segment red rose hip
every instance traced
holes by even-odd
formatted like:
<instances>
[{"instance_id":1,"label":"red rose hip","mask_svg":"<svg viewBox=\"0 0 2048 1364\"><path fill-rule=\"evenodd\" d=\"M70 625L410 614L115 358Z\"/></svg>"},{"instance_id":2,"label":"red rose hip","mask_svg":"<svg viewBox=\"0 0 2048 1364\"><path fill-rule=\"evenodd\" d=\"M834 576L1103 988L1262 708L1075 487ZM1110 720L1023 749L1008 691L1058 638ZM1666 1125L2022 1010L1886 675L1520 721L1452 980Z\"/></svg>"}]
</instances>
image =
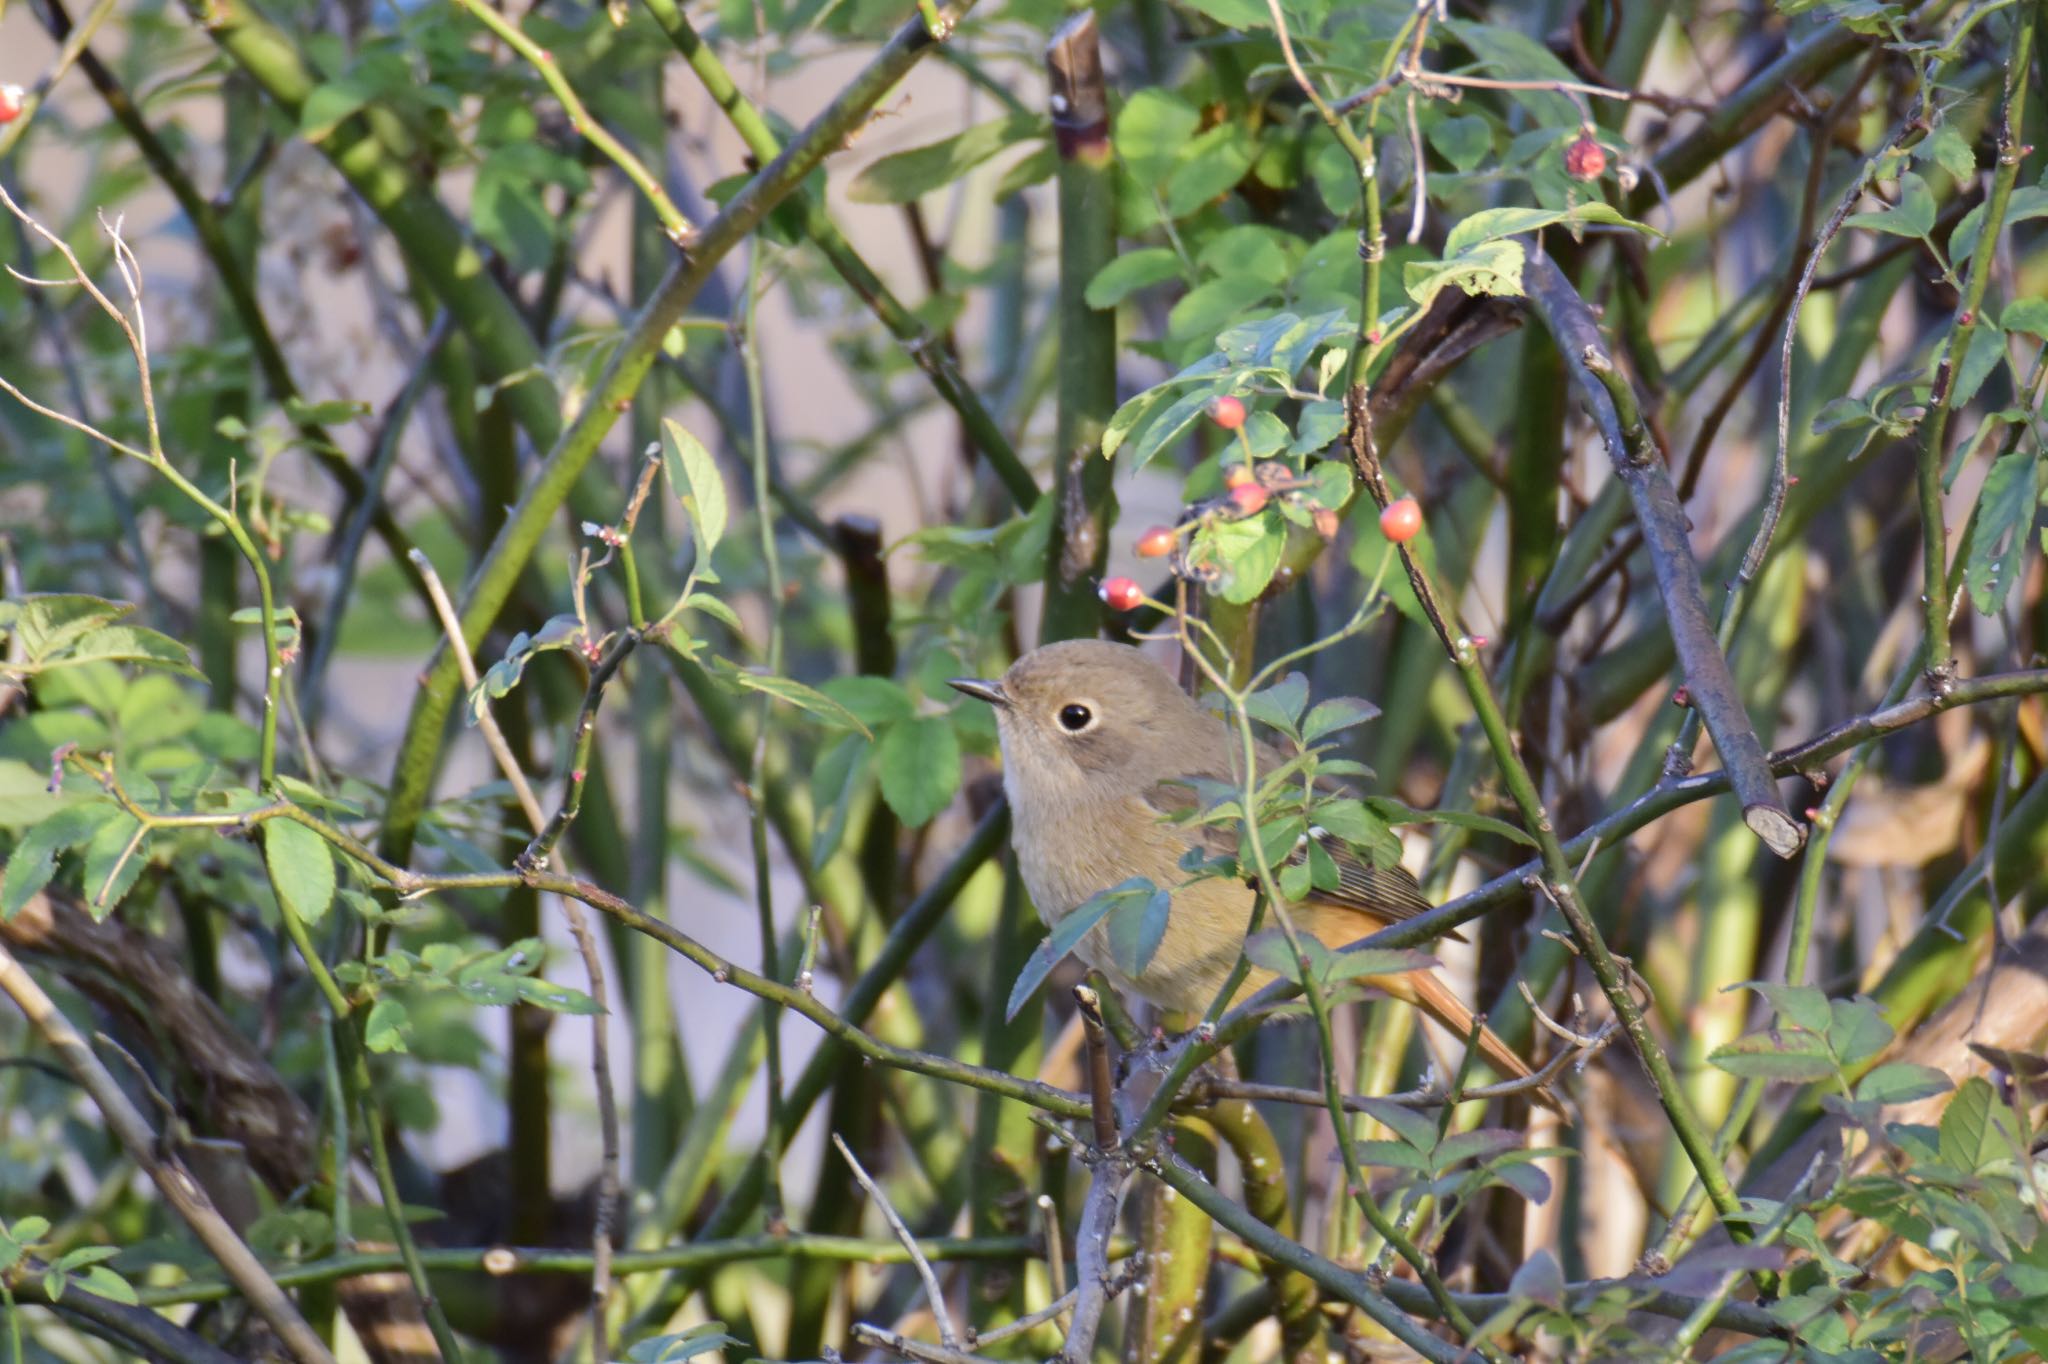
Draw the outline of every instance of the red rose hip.
<instances>
[{"instance_id":1,"label":"red rose hip","mask_svg":"<svg viewBox=\"0 0 2048 1364\"><path fill-rule=\"evenodd\" d=\"M1143 602L1144 595L1142 589L1132 578L1119 576L1104 580L1099 587L1099 596L1113 611L1128 611L1134 609Z\"/></svg>"},{"instance_id":2,"label":"red rose hip","mask_svg":"<svg viewBox=\"0 0 2048 1364\"><path fill-rule=\"evenodd\" d=\"M1249 464L1233 464L1224 471L1223 481L1226 488L1233 489L1257 482L1257 475Z\"/></svg>"},{"instance_id":3,"label":"red rose hip","mask_svg":"<svg viewBox=\"0 0 2048 1364\"><path fill-rule=\"evenodd\" d=\"M1172 552L1177 542L1177 536L1171 528L1163 526L1154 526L1146 531L1138 540L1135 547L1137 555L1144 558L1164 557Z\"/></svg>"},{"instance_id":4,"label":"red rose hip","mask_svg":"<svg viewBox=\"0 0 2048 1364\"><path fill-rule=\"evenodd\" d=\"M11 122L20 116L23 111L25 100L24 92L20 86L12 84L0 84L0 125Z\"/></svg>"},{"instance_id":5,"label":"red rose hip","mask_svg":"<svg viewBox=\"0 0 2048 1364\"><path fill-rule=\"evenodd\" d=\"M1382 512L1380 519L1381 530L1388 540L1396 544L1406 543L1414 538L1422 529L1423 519L1421 508L1413 497L1403 497L1389 504Z\"/></svg>"},{"instance_id":6,"label":"red rose hip","mask_svg":"<svg viewBox=\"0 0 2048 1364\"><path fill-rule=\"evenodd\" d=\"M1241 484L1231 489L1230 498L1240 513L1245 516L1255 515L1265 507L1269 499L1270 495L1265 487L1256 481Z\"/></svg>"},{"instance_id":7,"label":"red rose hip","mask_svg":"<svg viewBox=\"0 0 2048 1364\"><path fill-rule=\"evenodd\" d=\"M1603 146L1590 134L1582 132L1565 150L1565 171L1571 178L1582 181L1590 181L1599 178L1606 168L1607 154Z\"/></svg>"},{"instance_id":8,"label":"red rose hip","mask_svg":"<svg viewBox=\"0 0 2048 1364\"><path fill-rule=\"evenodd\" d=\"M1216 424L1227 430L1237 430L1243 426L1246 415L1246 410L1241 400L1237 397L1225 395L1214 399L1209 405L1209 414Z\"/></svg>"}]
</instances>

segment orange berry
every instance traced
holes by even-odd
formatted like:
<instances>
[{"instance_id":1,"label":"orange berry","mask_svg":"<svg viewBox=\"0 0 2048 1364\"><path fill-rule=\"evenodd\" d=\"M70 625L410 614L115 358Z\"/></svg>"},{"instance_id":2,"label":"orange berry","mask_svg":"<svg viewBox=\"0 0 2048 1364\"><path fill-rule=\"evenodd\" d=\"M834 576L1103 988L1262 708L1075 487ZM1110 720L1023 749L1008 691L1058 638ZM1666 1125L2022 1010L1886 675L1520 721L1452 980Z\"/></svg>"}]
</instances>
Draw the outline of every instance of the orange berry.
<instances>
[{"instance_id":1,"label":"orange berry","mask_svg":"<svg viewBox=\"0 0 2048 1364\"><path fill-rule=\"evenodd\" d=\"M1589 133L1583 132L1567 148L1564 155L1566 173L1572 178L1581 181L1590 181L1599 178L1606 168L1607 156L1606 149Z\"/></svg>"},{"instance_id":2,"label":"orange berry","mask_svg":"<svg viewBox=\"0 0 2048 1364\"><path fill-rule=\"evenodd\" d=\"M0 85L0 124L12 122L22 114L25 101L24 92L20 86L12 84Z\"/></svg>"},{"instance_id":3,"label":"orange berry","mask_svg":"<svg viewBox=\"0 0 2048 1364\"><path fill-rule=\"evenodd\" d=\"M1404 497L1389 504L1383 511L1380 518L1380 528L1387 539L1396 544L1406 543L1419 533L1423 524L1423 514L1419 505L1413 497Z\"/></svg>"},{"instance_id":4,"label":"orange berry","mask_svg":"<svg viewBox=\"0 0 2048 1364\"><path fill-rule=\"evenodd\" d=\"M1139 585L1131 578L1118 576L1104 580L1099 587L1100 598L1114 611L1131 611L1143 602L1144 594Z\"/></svg>"},{"instance_id":5,"label":"orange berry","mask_svg":"<svg viewBox=\"0 0 2048 1364\"><path fill-rule=\"evenodd\" d=\"M1164 557L1172 552L1176 546L1178 537L1170 527L1154 526L1146 531L1137 541L1135 550L1138 557L1149 558Z\"/></svg>"},{"instance_id":6,"label":"orange berry","mask_svg":"<svg viewBox=\"0 0 2048 1364\"><path fill-rule=\"evenodd\" d=\"M1256 483L1258 477L1250 464L1233 464L1224 471L1223 480L1226 488L1232 489Z\"/></svg>"},{"instance_id":7,"label":"orange berry","mask_svg":"<svg viewBox=\"0 0 2048 1364\"><path fill-rule=\"evenodd\" d=\"M1240 484L1230 490L1230 498L1242 515L1247 516L1255 515L1265 507L1269 499L1270 495L1265 487L1255 481Z\"/></svg>"},{"instance_id":8,"label":"orange berry","mask_svg":"<svg viewBox=\"0 0 2048 1364\"><path fill-rule=\"evenodd\" d=\"M1209 405L1209 414L1216 424L1227 430L1237 430L1243 426L1246 416L1245 406L1239 398L1226 395L1214 399Z\"/></svg>"}]
</instances>

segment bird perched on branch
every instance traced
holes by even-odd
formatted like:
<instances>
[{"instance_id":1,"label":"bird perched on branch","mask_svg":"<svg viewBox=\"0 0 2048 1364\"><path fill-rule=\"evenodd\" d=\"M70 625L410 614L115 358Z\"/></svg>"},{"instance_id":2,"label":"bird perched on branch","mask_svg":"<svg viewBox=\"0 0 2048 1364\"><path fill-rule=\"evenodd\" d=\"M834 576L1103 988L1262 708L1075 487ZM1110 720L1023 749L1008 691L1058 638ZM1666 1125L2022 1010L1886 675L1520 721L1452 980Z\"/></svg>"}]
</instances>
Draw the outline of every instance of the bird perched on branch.
<instances>
[{"instance_id":1,"label":"bird perched on branch","mask_svg":"<svg viewBox=\"0 0 2048 1364\"><path fill-rule=\"evenodd\" d=\"M1199 1013L1210 1005L1240 958L1257 896L1249 883L1234 877L1193 878L1182 859L1195 846L1214 856L1235 854L1241 826L1172 819L1197 809L1196 781L1243 785L1242 742L1229 725L1188 696L1164 670L1134 647L1099 641L1069 641L1040 647L1017 660L999 680L953 679L951 686L994 707L1004 761L1004 785L1013 815L1013 841L1023 879L1044 919L1052 926L1103 892L1140 877L1171 893L1167 927L1149 961L1134 978L1118 968L1106 920L1081 937L1075 953L1122 990L1172 1012ZM1338 885L1311 892L1288 909L1294 926L1335 950L1430 907L1415 880L1399 865L1377 867L1340 842L1311 830L1337 865ZM1412 1004L1462 1038L1471 1035L1475 1015L1435 973L1420 970L1365 978L1364 982ZM1490 1029L1481 1029L1477 1041L1488 1064L1509 1078L1529 1077L1528 1063ZM1237 995L1239 1001L1276 978L1273 971L1254 968ZM1263 743L1256 748L1259 772L1275 771L1287 759ZM1249 857L1239 868L1246 878L1257 874Z\"/></svg>"}]
</instances>

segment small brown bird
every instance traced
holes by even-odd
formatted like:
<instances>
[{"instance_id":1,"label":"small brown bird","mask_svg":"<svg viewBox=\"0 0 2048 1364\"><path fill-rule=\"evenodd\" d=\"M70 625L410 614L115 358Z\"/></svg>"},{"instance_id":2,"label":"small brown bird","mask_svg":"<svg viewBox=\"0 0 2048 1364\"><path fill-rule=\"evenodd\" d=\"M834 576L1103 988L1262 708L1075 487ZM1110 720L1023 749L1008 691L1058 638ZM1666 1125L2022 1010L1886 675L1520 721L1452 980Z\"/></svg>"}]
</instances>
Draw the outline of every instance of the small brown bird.
<instances>
[{"instance_id":1,"label":"small brown bird","mask_svg":"<svg viewBox=\"0 0 2048 1364\"><path fill-rule=\"evenodd\" d=\"M1024 882L1049 926L1099 893L1139 876L1172 893L1168 924L1155 954L1136 979L1119 971L1104 923L1082 937L1076 954L1123 991L1174 1012L1197 1013L1210 1004L1239 958L1256 897L1242 880L1218 877L1192 881L1179 862L1198 841L1213 852L1235 852L1237 829L1167 822L1167 815L1190 809L1197 799L1187 779L1242 782L1241 742L1223 720L1188 697L1166 672L1134 647L1099 641L1070 641L1040 647L1017 660L1000 680L954 679L952 687L994 706L1004 760L1004 785L1013 816L1013 841ZM1341 884L1290 907L1294 924L1334 949L1344 947L1395 920L1410 918L1430 907L1413 878L1401 867L1376 868L1329 839ZM1367 977L1365 982L1416 1006L1460 1037L1469 1036L1475 1016L1433 972ZM1495 1069L1513 1078L1531 1074L1525 1061L1489 1028L1479 1034L1480 1051ZM1239 994L1240 1000L1276 977L1255 967ZM1277 751L1260 745L1258 768L1269 771L1285 761Z\"/></svg>"}]
</instances>

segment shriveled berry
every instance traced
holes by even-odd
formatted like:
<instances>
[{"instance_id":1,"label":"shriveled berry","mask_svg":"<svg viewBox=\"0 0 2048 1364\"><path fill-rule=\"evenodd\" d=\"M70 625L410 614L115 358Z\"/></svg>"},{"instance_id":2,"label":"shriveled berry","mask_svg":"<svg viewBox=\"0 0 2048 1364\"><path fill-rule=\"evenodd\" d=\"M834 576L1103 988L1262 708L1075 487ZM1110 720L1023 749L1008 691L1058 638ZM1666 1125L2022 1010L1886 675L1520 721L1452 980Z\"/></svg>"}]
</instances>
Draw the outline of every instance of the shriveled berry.
<instances>
[{"instance_id":1,"label":"shriveled berry","mask_svg":"<svg viewBox=\"0 0 2048 1364\"><path fill-rule=\"evenodd\" d=\"M1230 490L1230 498L1242 515L1249 516L1256 514L1266 506L1270 496L1266 488L1255 481L1239 484Z\"/></svg>"},{"instance_id":2,"label":"shriveled berry","mask_svg":"<svg viewBox=\"0 0 2048 1364\"><path fill-rule=\"evenodd\" d=\"M1106 579L1100 585L1099 596L1114 611L1128 611L1134 609L1142 603L1144 595L1138 583L1131 578L1119 576Z\"/></svg>"},{"instance_id":3,"label":"shriveled berry","mask_svg":"<svg viewBox=\"0 0 2048 1364\"><path fill-rule=\"evenodd\" d=\"M1257 476L1253 468L1247 464L1233 464L1224 471L1223 480L1226 488L1232 489L1256 483Z\"/></svg>"},{"instance_id":4,"label":"shriveled berry","mask_svg":"<svg viewBox=\"0 0 2048 1364\"><path fill-rule=\"evenodd\" d=\"M1318 534L1325 540L1332 539L1336 536L1340 523L1339 514L1329 507L1317 507L1311 514L1314 527Z\"/></svg>"},{"instance_id":5,"label":"shriveled berry","mask_svg":"<svg viewBox=\"0 0 2048 1364\"><path fill-rule=\"evenodd\" d=\"M1380 519L1381 530L1388 540L1396 544L1406 543L1419 533L1423 524L1423 513L1414 497L1403 497L1389 504L1382 512Z\"/></svg>"},{"instance_id":6,"label":"shriveled berry","mask_svg":"<svg viewBox=\"0 0 2048 1364\"><path fill-rule=\"evenodd\" d=\"M1219 426L1227 430L1237 430L1243 426L1246 416L1246 410L1242 401L1234 396L1225 395L1212 400L1208 408L1209 415Z\"/></svg>"},{"instance_id":7,"label":"shriveled berry","mask_svg":"<svg viewBox=\"0 0 2048 1364\"><path fill-rule=\"evenodd\" d=\"M1151 558L1164 557L1172 552L1177 542L1177 536L1171 528L1163 526L1154 526L1146 531L1137 541L1135 548L1138 557Z\"/></svg>"},{"instance_id":8,"label":"shriveled berry","mask_svg":"<svg viewBox=\"0 0 2048 1364\"><path fill-rule=\"evenodd\" d=\"M1605 149L1589 132L1582 132L1567 148L1565 154L1565 170L1571 178L1582 181L1591 181L1600 177L1607 165L1607 154Z\"/></svg>"},{"instance_id":9,"label":"shriveled berry","mask_svg":"<svg viewBox=\"0 0 2048 1364\"><path fill-rule=\"evenodd\" d=\"M10 123L22 114L25 102L25 94L20 86L12 84L0 85L0 124Z\"/></svg>"}]
</instances>

